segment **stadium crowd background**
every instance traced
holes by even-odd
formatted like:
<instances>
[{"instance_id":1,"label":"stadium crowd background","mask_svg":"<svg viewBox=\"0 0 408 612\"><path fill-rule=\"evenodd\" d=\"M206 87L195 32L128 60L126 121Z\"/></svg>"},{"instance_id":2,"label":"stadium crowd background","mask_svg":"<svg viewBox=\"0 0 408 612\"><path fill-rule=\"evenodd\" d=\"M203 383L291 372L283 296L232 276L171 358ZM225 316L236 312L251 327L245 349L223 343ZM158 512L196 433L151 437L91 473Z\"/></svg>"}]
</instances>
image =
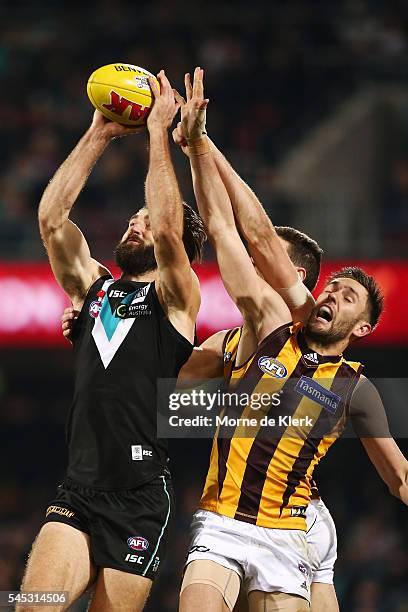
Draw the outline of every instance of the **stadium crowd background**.
<instances>
[{"instance_id":1,"label":"stadium crowd background","mask_svg":"<svg viewBox=\"0 0 408 612\"><path fill-rule=\"evenodd\" d=\"M156 72L163 66L175 88L182 88L182 74L198 65L205 67L206 94L210 98L208 132L257 193L276 224L296 224L303 204L278 188L280 166L286 155L350 98L366 87L408 89L408 9L406 3L376 0L263 2L211 1L196 7L186 0L141 2L89 2L81 5L55 0L36 4L16 1L1 3L3 33L0 42L0 128L2 132L0 187L0 261L44 260L45 256L38 234L36 211L44 186L91 121L92 109L85 93L86 79L96 67L116 60L138 64ZM6 349L0 351L0 590L19 589L25 560L48 503L63 475L65 458L64 421L71 397L71 355L69 350ZM408 524L406 508L390 497L356 441L346 440L338 443L317 473L322 494L335 519L339 537L339 558L336 568L336 585L342 610L353 612L406 612L408 608ZM113 246L123 232L125 219L143 202L143 187L147 166L145 135L113 142L99 162L78 202L76 217L97 258L110 259ZM327 239L327 229L319 225L319 215L314 215L313 237L322 239L326 257L406 258L408 254L408 106L401 106L389 130L399 138L385 138L378 204L363 202L364 215L374 218L378 238L372 242L353 236L354 241L334 246L336 227L332 226L333 243ZM179 507L168 559L147 606L150 612L176 611L181 568L188 543L188 524L198 499L206 466L208 445L204 442L171 441L171 455ZM407 346L354 349L353 356L366 362L368 376L406 376ZM173 153L184 198L193 201L188 166L178 151ZM351 224L362 212L354 206L343 209ZM400 444L408 452L406 440Z\"/></svg>"}]
</instances>

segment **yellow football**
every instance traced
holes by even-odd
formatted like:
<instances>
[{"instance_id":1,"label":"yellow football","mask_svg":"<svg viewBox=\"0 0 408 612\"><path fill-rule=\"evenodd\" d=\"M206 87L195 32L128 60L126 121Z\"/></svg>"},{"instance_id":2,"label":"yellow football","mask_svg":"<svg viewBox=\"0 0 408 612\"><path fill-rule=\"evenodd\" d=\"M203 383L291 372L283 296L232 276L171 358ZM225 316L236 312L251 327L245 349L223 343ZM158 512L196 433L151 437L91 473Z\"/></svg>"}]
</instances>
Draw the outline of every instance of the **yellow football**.
<instances>
[{"instance_id":1,"label":"yellow football","mask_svg":"<svg viewBox=\"0 0 408 612\"><path fill-rule=\"evenodd\" d=\"M87 94L94 107L109 119L121 124L131 126L140 126L145 125L154 98L148 80L148 76L153 77L159 86L158 82L155 76L143 68L131 64L121 63L114 63L99 68L91 74L87 84Z\"/></svg>"}]
</instances>

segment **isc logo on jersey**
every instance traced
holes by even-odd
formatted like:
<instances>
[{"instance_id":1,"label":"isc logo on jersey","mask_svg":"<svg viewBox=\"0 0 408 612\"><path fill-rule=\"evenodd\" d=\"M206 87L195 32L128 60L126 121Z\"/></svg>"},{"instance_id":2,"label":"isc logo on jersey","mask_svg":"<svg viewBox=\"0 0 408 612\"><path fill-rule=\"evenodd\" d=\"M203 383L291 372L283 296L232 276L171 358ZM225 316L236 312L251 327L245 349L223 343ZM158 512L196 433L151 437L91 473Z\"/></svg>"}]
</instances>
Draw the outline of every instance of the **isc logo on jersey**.
<instances>
[{"instance_id":1,"label":"isc logo on jersey","mask_svg":"<svg viewBox=\"0 0 408 612\"><path fill-rule=\"evenodd\" d=\"M133 536L128 538L127 543L129 547L133 550L138 551L145 551L149 547L149 543L148 540L141 536Z\"/></svg>"},{"instance_id":2,"label":"isc logo on jersey","mask_svg":"<svg viewBox=\"0 0 408 612\"><path fill-rule=\"evenodd\" d=\"M109 296L111 298L122 298L126 296L127 294L127 292L115 289L110 291Z\"/></svg>"},{"instance_id":3,"label":"isc logo on jersey","mask_svg":"<svg viewBox=\"0 0 408 612\"><path fill-rule=\"evenodd\" d=\"M273 377L278 378L285 378L287 375L287 370L285 366L280 362L276 359L268 356L264 356L259 358L258 363L259 368L265 373Z\"/></svg>"}]
</instances>

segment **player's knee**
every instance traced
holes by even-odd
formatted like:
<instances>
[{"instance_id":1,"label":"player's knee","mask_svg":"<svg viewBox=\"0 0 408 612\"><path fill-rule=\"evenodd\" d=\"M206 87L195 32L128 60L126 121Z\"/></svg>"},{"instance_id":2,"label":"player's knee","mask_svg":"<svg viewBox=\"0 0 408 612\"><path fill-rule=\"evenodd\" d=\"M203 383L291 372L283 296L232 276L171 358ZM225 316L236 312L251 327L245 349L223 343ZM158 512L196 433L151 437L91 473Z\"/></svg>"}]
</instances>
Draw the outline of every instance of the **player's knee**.
<instances>
[{"instance_id":1,"label":"player's knee","mask_svg":"<svg viewBox=\"0 0 408 612\"><path fill-rule=\"evenodd\" d=\"M142 576L127 573L110 568L104 568L100 570L89 608L89 612L115 612L120 609L124 612L137 612L143 610L151 589L152 584L151 580Z\"/></svg>"},{"instance_id":2,"label":"player's knee","mask_svg":"<svg viewBox=\"0 0 408 612\"><path fill-rule=\"evenodd\" d=\"M251 591L249 594L249 606L250 612L310 612L310 606L308 601L302 597L281 592L273 592L269 593L260 591Z\"/></svg>"},{"instance_id":3,"label":"player's knee","mask_svg":"<svg viewBox=\"0 0 408 612\"><path fill-rule=\"evenodd\" d=\"M240 588L240 578L236 572L213 561L209 560L196 560L189 563L185 571L180 593L180 612L186 612L192 609L201 610L224 609L233 610L239 594Z\"/></svg>"}]
</instances>

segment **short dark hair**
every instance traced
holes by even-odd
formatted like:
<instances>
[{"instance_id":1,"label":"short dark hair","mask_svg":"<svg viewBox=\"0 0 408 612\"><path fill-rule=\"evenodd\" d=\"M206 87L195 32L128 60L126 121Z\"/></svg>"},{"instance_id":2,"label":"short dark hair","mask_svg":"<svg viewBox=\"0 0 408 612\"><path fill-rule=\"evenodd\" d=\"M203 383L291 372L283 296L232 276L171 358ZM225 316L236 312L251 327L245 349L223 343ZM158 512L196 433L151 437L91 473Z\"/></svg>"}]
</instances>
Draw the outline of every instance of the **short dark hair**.
<instances>
[{"instance_id":1,"label":"short dark hair","mask_svg":"<svg viewBox=\"0 0 408 612\"><path fill-rule=\"evenodd\" d=\"M204 243L207 239L207 237L201 217L190 205L183 201L184 218L183 235L183 241L186 252L190 262L194 262L195 261L200 262L202 259Z\"/></svg>"},{"instance_id":2,"label":"short dark hair","mask_svg":"<svg viewBox=\"0 0 408 612\"><path fill-rule=\"evenodd\" d=\"M381 289L373 277L369 275L362 269L358 267L350 266L352 267L345 267L340 270L333 273L329 276L328 283L329 283L338 278L349 278L353 279L363 286L368 291L368 298L367 302L368 306L368 313L369 321L372 327L375 328L378 322L384 307L384 297Z\"/></svg>"},{"instance_id":3,"label":"short dark hair","mask_svg":"<svg viewBox=\"0 0 408 612\"><path fill-rule=\"evenodd\" d=\"M182 238L187 255L190 263L195 261L200 262L202 258L204 244L207 239L207 237L201 217L193 208L183 201L183 234ZM137 211L130 217L129 221L137 215L139 211Z\"/></svg>"},{"instance_id":4,"label":"short dark hair","mask_svg":"<svg viewBox=\"0 0 408 612\"><path fill-rule=\"evenodd\" d=\"M281 226L276 226L275 229L279 237L288 242L289 246L288 253L295 266L303 267L306 272L306 277L303 282L311 292L315 287L319 278L321 262L323 251L317 242L304 233L297 230L291 227Z\"/></svg>"}]
</instances>

